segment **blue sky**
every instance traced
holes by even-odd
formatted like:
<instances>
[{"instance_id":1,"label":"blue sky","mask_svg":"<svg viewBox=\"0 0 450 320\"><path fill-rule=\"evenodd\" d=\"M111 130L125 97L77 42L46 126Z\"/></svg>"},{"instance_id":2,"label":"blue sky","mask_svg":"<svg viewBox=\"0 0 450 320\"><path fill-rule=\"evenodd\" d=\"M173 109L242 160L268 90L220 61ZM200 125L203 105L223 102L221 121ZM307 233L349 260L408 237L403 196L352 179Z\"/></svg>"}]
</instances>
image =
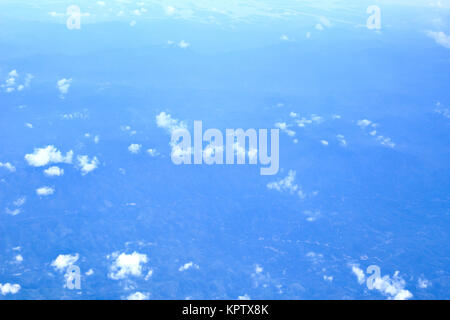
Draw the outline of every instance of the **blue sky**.
<instances>
[{"instance_id":1,"label":"blue sky","mask_svg":"<svg viewBox=\"0 0 450 320\"><path fill-rule=\"evenodd\" d=\"M31 5L26 1L1 1L0 10L0 299L449 299L449 140L450 2L441 1L284 1L77 1L81 11L81 29L66 28L68 1L44 1ZM204 128L280 129L280 171L275 176L261 176L258 165L174 165L171 160L171 129L181 124L191 131L195 120L202 120ZM71 290L67 285L67 272L73 265L81 269L81 289ZM381 29L367 29L369 5L376 5L381 11ZM368 266L378 266L380 273L371 287Z\"/></svg>"}]
</instances>

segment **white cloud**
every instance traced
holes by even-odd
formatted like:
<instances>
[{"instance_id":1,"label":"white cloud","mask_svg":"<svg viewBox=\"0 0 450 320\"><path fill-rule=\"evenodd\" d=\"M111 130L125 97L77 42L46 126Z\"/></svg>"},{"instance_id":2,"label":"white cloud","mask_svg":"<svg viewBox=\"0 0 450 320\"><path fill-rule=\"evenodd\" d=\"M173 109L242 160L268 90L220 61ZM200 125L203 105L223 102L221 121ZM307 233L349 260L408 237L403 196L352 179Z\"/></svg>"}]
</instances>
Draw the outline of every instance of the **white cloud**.
<instances>
[{"instance_id":1,"label":"white cloud","mask_svg":"<svg viewBox=\"0 0 450 320\"><path fill-rule=\"evenodd\" d=\"M267 184L267 188L271 190L276 190L280 192L285 191L287 191L291 193L291 194L297 192L298 196L303 199L304 197L304 193L300 190L298 185L295 182L296 171L292 170L290 170L285 178L277 181L276 182L272 182Z\"/></svg>"},{"instance_id":2,"label":"white cloud","mask_svg":"<svg viewBox=\"0 0 450 320\"><path fill-rule=\"evenodd\" d=\"M45 175L50 177L55 176L60 176L64 175L64 170L56 166L52 166L45 170L44 169L44 173Z\"/></svg>"},{"instance_id":3,"label":"white cloud","mask_svg":"<svg viewBox=\"0 0 450 320\"><path fill-rule=\"evenodd\" d=\"M36 167L41 167L51 163L72 163L73 151L66 152L66 156L63 156L61 152L56 148L52 145L50 145L44 148L35 148L33 153L25 155L25 158L29 165Z\"/></svg>"},{"instance_id":4,"label":"white cloud","mask_svg":"<svg viewBox=\"0 0 450 320\"><path fill-rule=\"evenodd\" d=\"M295 136L296 132L287 128L291 127L284 122L277 122L279 123L275 123L275 127L280 129L283 133L284 132L290 136Z\"/></svg>"},{"instance_id":5,"label":"white cloud","mask_svg":"<svg viewBox=\"0 0 450 320\"><path fill-rule=\"evenodd\" d=\"M135 292L127 297L127 300L148 300L149 298L149 294L147 293Z\"/></svg>"},{"instance_id":6,"label":"white cloud","mask_svg":"<svg viewBox=\"0 0 450 320\"><path fill-rule=\"evenodd\" d=\"M54 194L55 190L54 188L45 186L37 189L36 190L36 194L40 196L48 196Z\"/></svg>"},{"instance_id":7,"label":"white cloud","mask_svg":"<svg viewBox=\"0 0 450 320\"><path fill-rule=\"evenodd\" d=\"M357 266L355 265L352 266L352 271L356 276L359 284L363 284L365 281L365 276L364 271Z\"/></svg>"},{"instance_id":8,"label":"white cloud","mask_svg":"<svg viewBox=\"0 0 450 320\"><path fill-rule=\"evenodd\" d=\"M4 168L11 172L15 172L16 170L16 168L9 162L5 162L7 163L0 162L0 168Z\"/></svg>"},{"instance_id":9,"label":"white cloud","mask_svg":"<svg viewBox=\"0 0 450 320\"><path fill-rule=\"evenodd\" d=\"M85 175L96 169L98 166L99 162L97 158L97 157L92 158L92 160L91 161L87 155L77 156L78 163L82 173L82 175Z\"/></svg>"},{"instance_id":10,"label":"white cloud","mask_svg":"<svg viewBox=\"0 0 450 320\"><path fill-rule=\"evenodd\" d=\"M320 24L316 24L315 29L320 30L318 31L323 31L324 30L324 26L323 28L322 24L318 23Z\"/></svg>"},{"instance_id":11,"label":"white cloud","mask_svg":"<svg viewBox=\"0 0 450 320\"><path fill-rule=\"evenodd\" d=\"M379 291L390 299L397 300L406 300L412 298L413 296L411 292L405 289L405 281L399 277L399 273L397 270L392 278L388 276L380 277L376 278L373 284L374 288Z\"/></svg>"},{"instance_id":12,"label":"white cloud","mask_svg":"<svg viewBox=\"0 0 450 320\"><path fill-rule=\"evenodd\" d=\"M357 121L357 125L361 127L362 128L364 128L368 126L372 123L370 120L364 119L363 120L359 120Z\"/></svg>"},{"instance_id":13,"label":"white cloud","mask_svg":"<svg viewBox=\"0 0 450 320\"><path fill-rule=\"evenodd\" d=\"M324 275L323 278L325 281L332 282L334 278L332 277L334 276L330 276Z\"/></svg>"},{"instance_id":14,"label":"white cloud","mask_svg":"<svg viewBox=\"0 0 450 320\"><path fill-rule=\"evenodd\" d=\"M251 300L250 296L247 294L246 294L242 296L238 296L238 300Z\"/></svg>"},{"instance_id":15,"label":"white cloud","mask_svg":"<svg viewBox=\"0 0 450 320\"><path fill-rule=\"evenodd\" d=\"M167 15L173 15L175 12L175 8L171 6L167 6L169 7L166 7L165 11Z\"/></svg>"},{"instance_id":16,"label":"white cloud","mask_svg":"<svg viewBox=\"0 0 450 320\"><path fill-rule=\"evenodd\" d=\"M372 280L373 289L378 290L382 294L388 297L388 299L399 300L406 300L412 298L413 296L411 292L405 289L405 282L399 275L399 271L396 271L391 279L391 276L378 277ZM365 283L366 277L363 270L356 265L352 265L352 271L356 276L359 284L361 285Z\"/></svg>"},{"instance_id":17,"label":"white cloud","mask_svg":"<svg viewBox=\"0 0 450 320\"><path fill-rule=\"evenodd\" d=\"M326 17L322 16L319 19L320 23L325 26L327 27L331 27L332 24L331 23Z\"/></svg>"},{"instance_id":18,"label":"white cloud","mask_svg":"<svg viewBox=\"0 0 450 320\"><path fill-rule=\"evenodd\" d=\"M181 272L188 270L192 268L199 269L199 266L193 263L193 262L190 262L186 263L178 269Z\"/></svg>"},{"instance_id":19,"label":"white cloud","mask_svg":"<svg viewBox=\"0 0 450 320\"><path fill-rule=\"evenodd\" d=\"M184 49L190 46L191 45L187 42L183 40L181 40L178 44L178 46L183 49Z\"/></svg>"},{"instance_id":20,"label":"white cloud","mask_svg":"<svg viewBox=\"0 0 450 320\"><path fill-rule=\"evenodd\" d=\"M161 112L160 114L156 116L156 122L158 127L165 129L171 134L173 131L181 129L186 129L186 125L181 121L177 119L171 118L173 117L169 114L164 113L166 112Z\"/></svg>"},{"instance_id":21,"label":"white cloud","mask_svg":"<svg viewBox=\"0 0 450 320\"><path fill-rule=\"evenodd\" d=\"M19 207L23 206L26 202L26 197L21 197L14 201L14 205L17 207Z\"/></svg>"},{"instance_id":22,"label":"white cloud","mask_svg":"<svg viewBox=\"0 0 450 320\"><path fill-rule=\"evenodd\" d=\"M322 117L314 114L313 113L309 119L302 117L301 119L297 119L296 122L299 127L305 127L306 124L314 124L312 123L318 124L322 123L324 120Z\"/></svg>"},{"instance_id":23,"label":"white cloud","mask_svg":"<svg viewBox=\"0 0 450 320\"><path fill-rule=\"evenodd\" d=\"M325 140L321 140L321 144L325 146L328 146L329 144L329 142Z\"/></svg>"},{"instance_id":24,"label":"white cloud","mask_svg":"<svg viewBox=\"0 0 450 320\"><path fill-rule=\"evenodd\" d=\"M147 255L134 252L130 254L121 253L120 255L116 252L111 255L114 260L111 267L111 271L109 275L112 279L116 280L123 279L131 275L132 276L138 277L142 275L143 264L147 263L148 261Z\"/></svg>"},{"instance_id":25,"label":"white cloud","mask_svg":"<svg viewBox=\"0 0 450 320\"><path fill-rule=\"evenodd\" d=\"M5 295L10 294L16 294L20 291L21 287L19 284L12 284L8 283L4 284L4 285L0 283L0 293L5 296Z\"/></svg>"},{"instance_id":26,"label":"white cloud","mask_svg":"<svg viewBox=\"0 0 450 320\"><path fill-rule=\"evenodd\" d=\"M19 75L17 71L18 70L12 70L9 74L8 73L9 77L15 78L19 77Z\"/></svg>"},{"instance_id":27,"label":"white cloud","mask_svg":"<svg viewBox=\"0 0 450 320\"><path fill-rule=\"evenodd\" d=\"M33 77L31 74L26 74L24 82L22 84L18 84L19 76L19 72L18 74L17 70L13 70L8 73L8 78L6 79L4 84L0 85L0 87L1 87L5 88L6 92L10 93L16 90L18 91L22 91L23 90L30 85L31 81Z\"/></svg>"},{"instance_id":28,"label":"white cloud","mask_svg":"<svg viewBox=\"0 0 450 320\"><path fill-rule=\"evenodd\" d=\"M55 268L57 271L61 272L65 271L66 268L72 265L78 261L79 257L78 253L74 255L67 254L69 255L64 255L60 254L51 264L51 266Z\"/></svg>"},{"instance_id":29,"label":"white cloud","mask_svg":"<svg viewBox=\"0 0 450 320\"><path fill-rule=\"evenodd\" d=\"M142 146L143 145L137 144L131 144L128 148L128 149L131 153L135 154L139 153Z\"/></svg>"},{"instance_id":30,"label":"white cloud","mask_svg":"<svg viewBox=\"0 0 450 320\"><path fill-rule=\"evenodd\" d=\"M19 214L23 211L22 210L17 208L13 210L12 210L8 208L6 208L6 214L8 214L14 216Z\"/></svg>"},{"instance_id":31,"label":"white cloud","mask_svg":"<svg viewBox=\"0 0 450 320\"><path fill-rule=\"evenodd\" d=\"M396 143L392 142L391 138L385 137L380 135L380 136L377 137L377 141L378 141L384 146L388 146L386 147L394 148Z\"/></svg>"},{"instance_id":32,"label":"white cloud","mask_svg":"<svg viewBox=\"0 0 450 320\"><path fill-rule=\"evenodd\" d=\"M448 49L450 49L450 36L445 34L446 33L442 32L428 31L427 34L428 36L436 41L436 43Z\"/></svg>"},{"instance_id":33,"label":"white cloud","mask_svg":"<svg viewBox=\"0 0 450 320\"><path fill-rule=\"evenodd\" d=\"M422 289L425 289L429 287L430 285L431 287L431 282L429 280L421 278L419 278L418 281L418 287Z\"/></svg>"},{"instance_id":34,"label":"white cloud","mask_svg":"<svg viewBox=\"0 0 450 320\"><path fill-rule=\"evenodd\" d=\"M68 79L64 78L62 79L57 81L57 86L61 94L62 95L63 95L67 94L69 89L72 82L72 79Z\"/></svg>"},{"instance_id":35,"label":"white cloud","mask_svg":"<svg viewBox=\"0 0 450 320\"><path fill-rule=\"evenodd\" d=\"M347 141L346 141L344 136L339 134L336 136L341 146L345 147L346 145L347 147Z\"/></svg>"},{"instance_id":36,"label":"white cloud","mask_svg":"<svg viewBox=\"0 0 450 320\"><path fill-rule=\"evenodd\" d=\"M147 150L147 152L151 157L155 157L159 155L159 154L156 149L153 149L151 148Z\"/></svg>"},{"instance_id":37,"label":"white cloud","mask_svg":"<svg viewBox=\"0 0 450 320\"><path fill-rule=\"evenodd\" d=\"M18 254L17 256L16 254L15 261L21 263L19 262L23 262L23 260L24 260L22 255Z\"/></svg>"}]
</instances>

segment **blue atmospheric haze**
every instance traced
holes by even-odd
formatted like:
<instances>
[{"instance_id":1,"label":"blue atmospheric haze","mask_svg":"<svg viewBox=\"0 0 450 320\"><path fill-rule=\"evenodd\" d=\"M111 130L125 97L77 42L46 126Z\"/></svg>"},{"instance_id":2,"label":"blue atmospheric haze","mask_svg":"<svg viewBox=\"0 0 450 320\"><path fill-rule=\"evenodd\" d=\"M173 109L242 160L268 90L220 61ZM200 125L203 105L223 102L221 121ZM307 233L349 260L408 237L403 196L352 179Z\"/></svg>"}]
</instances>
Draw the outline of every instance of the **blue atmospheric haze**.
<instances>
[{"instance_id":1,"label":"blue atmospheric haze","mask_svg":"<svg viewBox=\"0 0 450 320\"><path fill-rule=\"evenodd\" d=\"M285 0L61 1L0 1L0 299L450 299L450 161L450 1L303 1ZM204 128L280 129L280 171L274 176L261 176L259 165L174 165L171 160L171 129L181 125L192 131L194 120L202 120ZM68 7L75 4L80 10L80 28L67 28ZM380 10L381 28L367 28L371 4ZM73 265L80 269L81 288L70 288L72 277L66 273ZM368 266L377 266L381 273L371 278Z\"/></svg>"}]
</instances>

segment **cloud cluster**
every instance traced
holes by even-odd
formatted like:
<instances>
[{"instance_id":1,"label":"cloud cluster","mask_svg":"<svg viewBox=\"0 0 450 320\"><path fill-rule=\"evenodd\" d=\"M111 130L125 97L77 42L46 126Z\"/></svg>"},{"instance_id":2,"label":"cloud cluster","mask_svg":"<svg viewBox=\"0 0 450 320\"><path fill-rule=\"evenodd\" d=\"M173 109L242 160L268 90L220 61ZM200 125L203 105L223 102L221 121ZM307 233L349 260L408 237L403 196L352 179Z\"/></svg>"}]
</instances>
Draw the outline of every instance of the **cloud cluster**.
<instances>
[{"instance_id":1,"label":"cloud cluster","mask_svg":"<svg viewBox=\"0 0 450 320\"><path fill-rule=\"evenodd\" d=\"M55 268L57 271L61 272L65 271L68 267L74 264L78 261L79 257L78 253L74 254L76 255L64 255L60 254L51 264L51 266Z\"/></svg>"},{"instance_id":2,"label":"cloud cluster","mask_svg":"<svg viewBox=\"0 0 450 320\"><path fill-rule=\"evenodd\" d=\"M29 165L36 167L40 167L45 166L52 163L68 163L68 164L72 163L73 151L68 151L64 157L61 152L55 147L52 144L44 148L35 148L33 153L25 155L25 159Z\"/></svg>"},{"instance_id":3,"label":"cloud cluster","mask_svg":"<svg viewBox=\"0 0 450 320\"><path fill-rule=\"evenodd\" d=\"M5 162L7 163L0 162L0 168L4 168L9 171L11 172L15 172L16 170L16 168L9 162Z\"/></svg>"},{"instance_id":4,"label":"cloud cluster","mask_svg":"<svg viewBox=\"0 0 450 320\"><path fill-rule=\"evenodd\" d=\"M389 299L392 300L405 300L409 299L413 297L412 293L408 290L405 289L406 282L399 276L399 271L396 271L391 279L391 277L387 275L382 277L380 276L374 279L372 283L373 289L378 291ZM357 266L353 264L352 269L353 274L356 275L359 284L363 285L366 281L366 277L363 270Z\"/></svg>"},{"instance_id":5,"label":"cloud cluster","mask_svg":"<svg viewBox=\"0 0 450 320\"><path fill-rule=\"evenodd\" d=\"M134 252L130 254L123 253L119 254L116 252L109 256L114 260L111 266L110 271L109 277L115 280L123 279L129 276L133 276L138 277L142 275L143 265L147 263L148 259L147 255Z\"/></svg>"},{"instance_id":6,"label":"cloud cluster","mask_svg":"<svg viewBox=\"0 0 450 320\"><path fill-rule=\"evenodd\" d=\"M91 172L97 168L99 164L97 157L95 157L90 160L90 158L86 155L82 155L77 157L78 162L82 175L85 175Z\"/></svg>"},{"instance_id":7,"label":"cloud cluster","mask_svg":"<svg viewBox=\"0 0 450 320\"><path fill-rule=\"evenodd\" d=\"M299 186L295 183L296 171L292 170L290 170L285 178L281 179L277 181L273 182L267 184L267 188L271 190L275 190L281 192L286 191L292 194L297 193L298 196L303 199L305 196L302 190L300 190Z\"/></svg>"},{"instance_id":8,"label":"cloud cluster","mask_svg":"<svg viewBox=\"0 0 450 320\"><path fill-rule=\"evenodd\" d=\"M72 79L68 79L64 78L62 79L57 81L57 87L61 95L61 97L65 97L63 96L68 93L70 86L72 82Z\"/></svg>"},{"instance_id":9,"label":"cloud cluster","mask_svg":"<svg viewBox=\"0 0 450 320\"><path fill-rule=\"evenodd\" d=\"M22 208L21 207L25 204L26 200L26 197L21 197L19 198L13 202L14 208L15 209L6 208L6 214L8 214L14 216L19 214L22 212Z\"/></svg>"},{"instance_id":10,"label":"cloud cluster","mask_svg":"<svg viewBox=\"0 0 450 320\"><path fill-rule=\"evenodd\" d=\"M8 294L16 294L20 291L21 287L19 284L9 284L11 283L1 284L0 282L0 293L4 296Z\"/></svg>"},{"instance_id":11,"label":"cloud cluster","mask_svg":"<svg viewBox=\"0 0 450 320\"><path fill-rule=\"evenodd\" d=\"M10 93L17 90L17 91L21 91L28 87L30 84L33 77L31 74L26 74L25 78L23 83L19 84L18 83L19 77L20 79L19 74L17 70L13 70L8 73L8 76L4 84L1 85L2 89L3 87L7 93Z\"/></svg>"}]
</instances>

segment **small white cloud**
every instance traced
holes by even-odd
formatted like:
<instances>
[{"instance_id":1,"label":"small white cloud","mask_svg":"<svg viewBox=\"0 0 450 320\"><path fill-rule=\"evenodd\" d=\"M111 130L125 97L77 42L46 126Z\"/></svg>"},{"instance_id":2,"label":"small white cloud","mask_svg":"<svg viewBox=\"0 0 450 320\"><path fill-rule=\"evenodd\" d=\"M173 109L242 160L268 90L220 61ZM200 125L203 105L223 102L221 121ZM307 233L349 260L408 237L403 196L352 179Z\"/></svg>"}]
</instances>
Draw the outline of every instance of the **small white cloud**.
<instances>
[{"instance_id":1,"label":"small white cloud","mask_svg":"<svg viewBox=\"0 0 450 320\"><path fill-rule=\"evenodd\" d=\"M429 37L435 40L436 43L448 49L450 49L450 36L445 34L446 33L442 32L428 31L427 33L428 37Z\"/></svg>"},{"instance_id":2,"label":"small white cloud","mask_svg":"<svg viewBox=\"0 0 450 320\"><path fill-rule=\"evenodd\" d=\"M19 76L19 75L17 71L18 70L13 70L9 72L8 76L14 78L20 77Z\"/></svg>"},{"instance_id":3,"label":"small white cloud","mask_svg":"<svg viewBox=\"0 0 450 320\"><path fill-rule=\"evenodd\" d=\"M324 26L323 28L322 24L318 23L320 24L316 24L315 29L320 30L318 31L323 31L324 30Z\"/></svg>"},{"instance_id":4,"label":"small white cloud","mask_svg":"<svg viewBox=\"0 0 450 320\"><path fill-rule=\"evenodd\" d=\"M67 254L69 255L64 255L60 254L51 264L51 266L55 268L57 271L61 272L65 271L68 267L74 264L78 261L79 257L78 253L74 255Z\"/></svg>"},{"instance_id":5,"label":"small white cloud","mask_svg":"<svg viewBox=\"0 0 450 320\"><path fill-rule=\"evenodd\" d=\"M299 187L295 182L296 171L291 170L288 172L288 176L282 179L275 182L272 182L267 184L267 188L271 190L276 190L280 192L285 191L289 191L287 192L293 193L297 192L299 189Z\"/></svg>"},{"instance_id":6,"label":"small white cloud","mask_svg":"<svg viewBox=\"0 0 450 320\"><path fill-rule=\"evenodd\" d=\"M322 16L319 19L320 23L325 26L327 27L331 27L332 24L331 23L326 17Z\"/></svg>"},{"instance_id":7,"label":"small white cloud","mask_svg":"<svg viewBox=\"0 0 450 320\"><path fill-rule=\"evenodd\" d=\"M147 255L134 252L132 254L128 254L122 253L120 255L117 253L113 253L111 257L115 259L114 260L111 267L109 277L115 280L123 279L129 276L133 276L138 277L142 275L143 265L147 263L148 261Z\"/></svg>"},{"instance_id":8,"label":"small white cloud","mask_svg":"<svg viewBox=\"0 0 450 320\"><path fill-rule=\"evenodd\" d=\"M419 278L418 281L418 287L422 289L425 289L429 287L430 285L431 287L431 282L428 280L423 278Z\"/></svg>"},{"instance_id":9,"label":"small white cloud","mask_svg":"<svg viewBox=\"0 0 450 320\"><path fill-rule=\"evenodd\" d=\"M147 293L135 292L127 297L127 300L148 300L149 298L149 294Z\"/></svg>"},{"instance_id":10,"label":"small white cloud","mask_svg":"<svg viewBox=\"0 0 450 320\"><path fill-rule=\"evenodd\" d=\"M68 151L64 157L61 152L56 148L52 144L44 148L35 148L33 153L25 155L25 158L29 165L36 167L40 167L45 166L51 163L72 163L73 151Z\"/></svg>"},{"instance_id":11,"label":"small white cloud","mask_svg":"<svg viewBox=\"0 0 450 320\"><path fill-rule=\"evenodd\" d=\"M52 166L45 170L44 169L44 173L45 175L50 177L55 176L60 176L64 175L64 170L56 166Z\"/></svg>"},{"instance_id":12,"label":"small white cloud","mask_svg":"<svg viewBox=\"0 0 450 320\"><path fill-rule=\"evenodd\" d=\"M332 277L334 276L330 276L324 275L323 278L325 281L332 282L334 278Z\"/></svg>"},{"instance_id":13,"label":"small white cloud","mask_svg":"<svg viewBox=\"0 0 450 320\"><path fill-rule=\"evenodd\" d=\"M136 21L134 20L132 21L131 21L129 25L132 27L134 27L136 25Z\"/></svg>"},{"instance_id":14,"label":"small white cloud","mask_svg":"<svg viewBox=\"0 0 450 320\"><path fill-rule=\"evenodd\" d=\"M352 266L352 271L356 276L359 284L363 284L365 281L365 276L364 271L357 266L355 265Z\"/></svg>"},{"instance_id":15,"label":"small white cloud","mask_svg":"<svg viewBox=\"0 0 450 320\"><path fill-rule=\"evenodd\" d=\"M153 149L151 148L147 150L147 152L151 157L155 157L159 155L159 154L156 149Z\"/></svg>"},{"instance_id":16,"label":"small white cloud","mask_svg":"<svg viewBox=\"0 0 450 320\"><path fill-rule=\"evenodd\" d=\"M89 269L85 274L86 276L90 276L94 274L94 270L93 269Z\"/></svg>"},{"instance_id":17,"label":"small white cloud","mask_svg":"<svg viewBox=\"0 0 450 320\"><path fill-rule=\"evenodd\" d=\"M199 266L193 263L193 262L189 262L185 264L178 269L181 272L188 270L192 268L199 269Z\"/></svg>"},{"instance_id":18,"label":"small white cloud","mask_svg":"<svg viewBox=\"0 0 450 320\"><path fill-rule=\"evenodd\" d=\"M142 145L138 144L131 144L128 148L128 149L132 154L136 154L140 152Z\"/></svg>"},{"instance_id":19,"label":"small white cloud","mask_svg":"<svg viewBox=\"0 0 450 320\"><path fill-rule=\"evenodd\" d=\"M72 79L68 79L64 78L62 79L57 81L57 87L61 94L62 95L63 95L67 94L69 89L72 82Z\"/></svg>"},{"instance_id":20,"label":"small white cloud","mask_svg":"<svg viewBox=\"0 0 450 320\"><path fill-rule=\"evenodd\" d=\"M23 262L23 260L24 260L22 255L18 254L20 255L16 255L15 260L15 261L21 263L19 262Z\"/></svg>"},{"instance_id":21,"label":"small white cloud","mask_svg":"<svg viewBox=\"0 0 450 320\"><path fill-rule=\"evenodd\" d=\"M289 37L287 35L283 34L284 35L281 35L280 39L283 41L289 41Z\"/></svg>"},{"instance_id":22,"label":"small white cloud","mask_svg":"<svg viewBox=\"0 0 450 320\"><path fill-rule=\"evenodd\" d=\"M8 294L16 294L20 291L21 287L19 284L9 284L11 283L1 284L0 282L0 293L4 296Z\"/></svg>"},{"instance_id":23,"label":"small white cloud","mask_svg":"<svg viewBox=\"0 0 450 320\"><path fill-rule=\"evenodd\" d=\"M336 136L338 140L340 145L344 147L347 146L347 142L344 136L339 134Z\"/></svg>"},{"instance_id":24,"label":"small white cloud","mask_svg":"<svg viewBox=\"0 0 450 320\"><path fill-rule=\"evenodd\" d=\"M246 294L242 296L238 296L238 300L251 300L250 296L247 294Z\"/></svg>"},{"instance_id":25,"label":"small white cloud","mask_svg":"<svg viewBox=\"0 0 450 320\"><path fill-rule=\"evenodd\" d=\"M357 121L357 125L361 127L362 128L364 128L368 126L372 123L370 120L364 119L362 120Z\"/></svg>"},{"instance_id":26,"label":"small white cloud","mask_svg":"<svg viewBox=\"0 0 450 320\"><path fill-rule=\"evenodd\" d=\"M4 168L9 171L11 172L15 172L16 170L16 168L9 162L5 162L7 163L0 162L0 168Z\"/></svg>"},{"instance_id":27,"label":"small white cloud","mask_svg":"<svg viewBox=\"0 0 450 320\"><path fill-rule=\"evenodd\" d=\"M97 157L92 158L92 160L91 161L87 155L83 155L77 157L79 167L80 167L83 176L89 173L97 168L99 164Z\"/></svg>"},{"instance_id":28,"label":"small white cloud","mask_svg":"<svg viewBox=\"0 0 450 320\"><path fill-rule=\"evenodd\" d=\"M45 186L37 189L36 190L36 194L40 196L48 196L54 194L55 190L54 188Z\"/></svg>"},{"instance_id":29,"label":"small white cloud","mask_svg":"<svg viewBox=\"0 0 450 320\"><path fill-rule=\"evenodd\" d=\"M183 49L187 48L191 45L189 43L183 40L182 40L178 43L178 47L179 47Z\"/></svg>"},{"instance_id":30,"label":"small white cloud","mask_svg":"<svg viewBox=\"0 0 450 320\"><path fill-rule=\"evenodd\" d=\"M165 11L167 15L173 15L175 12L175 8L173 6L170 6L166 7Z\"/></svg>"},{"instance_id":31,"label":"small white cloud","mask_svg":"<svg viewBox=\"0 0 450 320\"><path fill-rule=\"evenodd\" d=\"M275 123L275 127L280 129L281 131L286 133L288 135L292 137L295 136L296 132L287 128L291 127L284 122L277 122L279 123Z\"/></svg>"},{"instance_id":32,"label":"small white cloud","mask_svg":"<svg viewBox=\"0 0 450 320\"><path fill-rule=\"evenodd\" d=\"M328 146L329 144L329 142L325 140L321 140L321 144L325 146Z\"/></svg>"}]
</instances>

